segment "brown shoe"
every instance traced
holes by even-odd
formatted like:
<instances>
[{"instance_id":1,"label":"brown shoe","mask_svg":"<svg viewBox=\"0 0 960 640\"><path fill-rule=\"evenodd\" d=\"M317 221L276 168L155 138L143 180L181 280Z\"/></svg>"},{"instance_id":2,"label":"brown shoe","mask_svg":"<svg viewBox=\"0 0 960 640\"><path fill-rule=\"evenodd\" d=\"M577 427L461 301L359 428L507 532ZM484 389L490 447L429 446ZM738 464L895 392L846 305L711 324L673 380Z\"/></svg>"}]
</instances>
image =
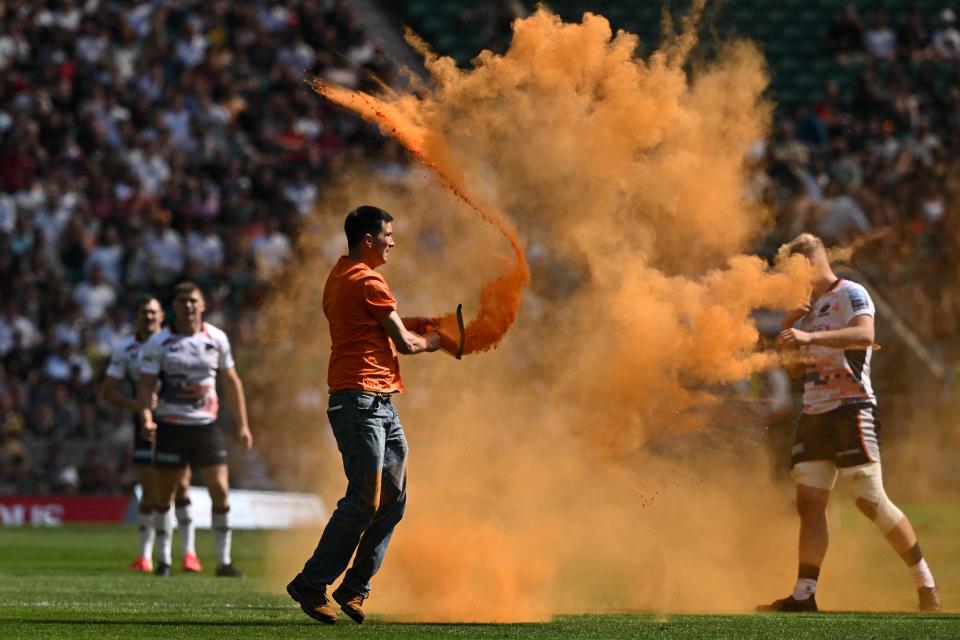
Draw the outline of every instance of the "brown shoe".
<instances>
[{"instance_id":1,"label":"brown shoe","mask_svg":"<svg viewBox=\"0 0 960 640\"><path fill-rule=\"evenodd\" d=\"M299 603L303 612L312 618L324 624L334 624L338 616L329 604L325 590L317 590L306 584L302 577L298 574L286 587L288 593L295 602Z\"/></svg>"},{"instance_id":2,"label":"brown shoe","mask_svg":"<svg viewBox=\"0 0 960 640\"><path fill-rule=\"evenodd\" d=\"M922 587L918 589L919 602L918 609L923 612L935 613L940 612L942 607L940 594L938 586L932 587Z\"/></svg>"},{"instance_id":3,"label":"brown shoe","mask_svg":"<svg viewBox=\"0 0 960 640\"><path fill-rule=\"evenodd\" d=\"M364 620L365 616L362 606L366 596L348 591L342 586L335 590L332 594L333 599L340 605L342 611L358 624L362 624Z\"/></svg>"}]
</instances>

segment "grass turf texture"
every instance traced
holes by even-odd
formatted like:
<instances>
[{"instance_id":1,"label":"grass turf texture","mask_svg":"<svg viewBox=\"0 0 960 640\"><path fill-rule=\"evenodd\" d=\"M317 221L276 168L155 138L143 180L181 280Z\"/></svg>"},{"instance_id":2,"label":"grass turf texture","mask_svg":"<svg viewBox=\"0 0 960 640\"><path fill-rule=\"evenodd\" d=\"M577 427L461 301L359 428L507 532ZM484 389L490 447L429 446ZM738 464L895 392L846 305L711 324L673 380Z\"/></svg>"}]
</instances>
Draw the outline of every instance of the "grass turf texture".
<instances>
[{"instance_id":1,"label":"grass turf texture","mask_svg":"<svg viewBox=\"0 0 960 640\"><path fill-rule=\"evenodd\" d=\"M307 618L283 592L264 578L263 533L235 531L234 560L251 576L243 580L215 578L212 574L212 544L208 530L198 532L199 552L207 562L203 575L183 575L175 565L173 578L163 580L126 571L136 537L132 527L110 527L68 527L60 529L0 529L0 639L9 640L24 638L123 638L127 640L153 638L238 638L251 639L314 638L319 636L389 638L482 638L581 639L636 638L681 639L749 638L822 640L829 638L857 640L915 638L960 638L960 616L901 614L830 613L815 615L646 615L619 614L561 617L544 624L403 624L388 622L373 616L361 627L344 617L333 627L322 626ZM954 547L954 535L943 541Z\"/></svg>"}]
</instances>

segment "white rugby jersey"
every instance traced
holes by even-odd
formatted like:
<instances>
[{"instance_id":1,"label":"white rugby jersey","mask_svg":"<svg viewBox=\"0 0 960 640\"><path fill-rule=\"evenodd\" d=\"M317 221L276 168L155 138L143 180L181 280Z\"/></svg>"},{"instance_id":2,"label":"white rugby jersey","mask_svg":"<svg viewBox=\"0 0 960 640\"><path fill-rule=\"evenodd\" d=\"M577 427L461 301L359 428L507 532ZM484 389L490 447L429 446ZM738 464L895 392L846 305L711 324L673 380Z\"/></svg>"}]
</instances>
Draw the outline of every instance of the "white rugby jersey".
<instances>
[{"instance_id":1,"label":"white rugby jersey","mask_svg":"<svg viewBox=\"0 0 960 640\"><path fill-rule=\"evenodd\" d=\"M139 377L139 360L140 352L144 343L140 342L134 334L126 337L117 343L112 352L105 376L131 383L134 387L134 393Z\"/></svg>"},{"instance_id":2,"label":"white rugby jersey","mask_svg":"<svg viewBox=\"0 0 960 640\"><path fill-rule=\"evenodd\" d=\"M803 413L818 414L827 412L842 406L863 406L877 403L870 379L870 365L873 348L848 350L812 345L807 348L807 361L803 399ZM811 311L800 319L794 326L805 332L815 332L846 328L853 318L862 315L875 316L875 309L868 293L861 285L840 278L832 287L812 304Z\"/></svg>"},{"instance_id":3,"label":"white rugby jersey","mask_svg":"<svg viewBox=\"0 0 960 640\"><path fill-rule=\"evenodd\" d=\"M159 403L154 412L154 420L176 424L194 425L209 424L217 420L218 412L218 397L216 391L216 382L218 371L234 367L229 340L223 331L208 323L203 323L199 332L191 336L185 336L174 333L168 326L150 338L142 349L140 371L145 374L156 374L160 383Z\"/></svg>"}]
</instances>

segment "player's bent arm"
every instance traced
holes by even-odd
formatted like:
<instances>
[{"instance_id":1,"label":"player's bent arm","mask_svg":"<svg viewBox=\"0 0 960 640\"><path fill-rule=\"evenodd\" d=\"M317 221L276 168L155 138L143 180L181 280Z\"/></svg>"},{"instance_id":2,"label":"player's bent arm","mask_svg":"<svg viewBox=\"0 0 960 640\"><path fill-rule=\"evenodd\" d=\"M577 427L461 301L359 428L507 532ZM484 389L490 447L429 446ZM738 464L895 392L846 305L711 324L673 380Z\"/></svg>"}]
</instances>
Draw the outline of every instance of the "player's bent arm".
<instances>
[{"instance_id":1,"label":"player's bent arm","mask_svg":"<svg viewBox=\"0 0 960 640\"><path fill-rule=\"evenodd\" d=\"M411 355L423 352L436 351L439 347L439 334L431 334L427 337L422 336L408 330L404 325L403 321L397 312L393 311L388 315L378 320L380 324L391 339L399 352L405 355Z\"/></svg>"},{"instance_id":2,"label":"player's bent arm","mask_svg":"<svg viewBox=\"0 0 960 640\"><path fill-rule=\"evenodd\" d=\"M119 407L136 411L140 408L136 398L124 395L120 390L121 380L107 375L100 390L100 400L105 403L108 403Z\"/></svg>"},{"instance_id":3,"label":"player's bent arm","mask_svg":"<svg viewBox=\"0 0 960 640\"><path fill-rule=\"evenodd\" d=\"M154 374L149 374L141 372L137 387L137 392L135 400L135 408L142 418L143 424L143 435L147 440L152 440L156 427L153 417L152 411L154 391L158 375Z\"/></svg>"},{"instance_id":4,"label":"player's bent arm","mask_svg":"<svg viewBox=\"0 0 960 640\"><path fill-rule=\"evenodd\" d=\"M235 368L222 369L224 399L227 406L237 423L237 437L244 448L248 450L252 448L253 441L251 432L249 428L243 384Z\"/></svg>"},{"instance_id":5,"label":"player's bent arm","mask_svg":"<svg viewBox=\"0 0 960 640\"><path fill-rule=\"evenodd\" d=\"M158 376L155 374L143 373L142 371L138 381L136 397L136 404L135 408L140 411L149 411L152 407L153 395Z\"/></svg>"},{"instance_id":6,"label":"player's bent arm","mask_svg":"<svg viewBox=\"0 0 960 640\"><path fill-rule=\"evenodd\" d=\"M848 349L867 348L874 344L875 335L874 320L872 316L864 314L853 318L847 326L841 329L831 330L811 333L810 344L815 345L840 349Z\"/></svg>"}]
</instances>

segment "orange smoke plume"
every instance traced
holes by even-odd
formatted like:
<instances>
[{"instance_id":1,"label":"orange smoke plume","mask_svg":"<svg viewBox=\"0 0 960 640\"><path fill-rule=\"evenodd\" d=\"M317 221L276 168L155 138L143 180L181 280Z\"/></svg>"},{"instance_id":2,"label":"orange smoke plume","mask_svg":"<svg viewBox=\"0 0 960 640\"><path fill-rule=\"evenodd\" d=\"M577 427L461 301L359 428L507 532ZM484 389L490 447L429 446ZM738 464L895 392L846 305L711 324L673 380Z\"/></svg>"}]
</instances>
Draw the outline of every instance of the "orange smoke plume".
<instances>
[{"instance_id":1,"label":"orange smoke plume","mask_svg":"<svg viewBox=\"0 0 960 640\"><path fill-rule=\"evenodd\" d=\"M382 132L395 138L426 166L434 172L444 185L484 220L497 228L508 241L513 252L514 261L504 265L504 272L483 284L478 315L465 328L464 354L483 352L497 346L516 318L520 306L522 290L529 281L529 270L514 229L506 223L504 216L490 205L482 206L465 191L464 182L450 161L442 135L428 130L418 123L402 106L411 104L402 100L398 106L359 91L353 91L325 82L319 78L312 81L312 87L318 94L353 111L362 117L380 126ZM436 318L446 345L459 333L455 316L447 315Z\"/></svg>"},{"instance_id":2,"label":"orange smoke plume","mask_svg":"<svg viewBox=\"0 0 960 640\"><path fill-rule=\"evenodd\" d=\"M383 268L403 309L433 314L479 297L481 309L469 317L468 352L503 346L462 362L426 355L402 361L408 391L397 401L410 445L410 501L368 605L378 614L424 620L538 620L559 614L618 610L747 611L791 583L795 566L796 523L789 484L772 482L769 433L760 417L717 418L744 383L778 363L777 355L757 349L759 333L750 313L758 307L791 308L805 301L809 267L799 255L771 265L747 254L771 220L768 210L750 192L750 148L769 131L772 105L763 98L768 78L761 53L749 43L731 42L706 64L687 64L696 37L690 21L648 58L637 56L638 39L593 14L569 24L544 9L514 23L513 43L503 56L484 51L466 71L447 58L426 55L433 83L415 95L370 96L315 81L318 93L376 123L430 168L413 167L401 185L386 184L367 168L344 167L298 241L302 259L261 316L270 349L250 375L260 375L269 423L261 437L292 484L309 484L333 505L344 486L339 460L325 424L327 336L316 320L322 277L342 250L342 214L360 201L375 201L397 212L397 239L414 250ZM867 554L831 555L831 576L840 581L864 575ZM313 535L301 545L278 544L275 567L295 572L316 541ZM899 600L876 588L859 606L897 608ZM467 205L491 225L444 212ZM825 595L825 606L844 605L843 595ZM476 274L499 274L481 286ZM514 222L526 245L522 256Z\"/></svg>"}]
</instances>

